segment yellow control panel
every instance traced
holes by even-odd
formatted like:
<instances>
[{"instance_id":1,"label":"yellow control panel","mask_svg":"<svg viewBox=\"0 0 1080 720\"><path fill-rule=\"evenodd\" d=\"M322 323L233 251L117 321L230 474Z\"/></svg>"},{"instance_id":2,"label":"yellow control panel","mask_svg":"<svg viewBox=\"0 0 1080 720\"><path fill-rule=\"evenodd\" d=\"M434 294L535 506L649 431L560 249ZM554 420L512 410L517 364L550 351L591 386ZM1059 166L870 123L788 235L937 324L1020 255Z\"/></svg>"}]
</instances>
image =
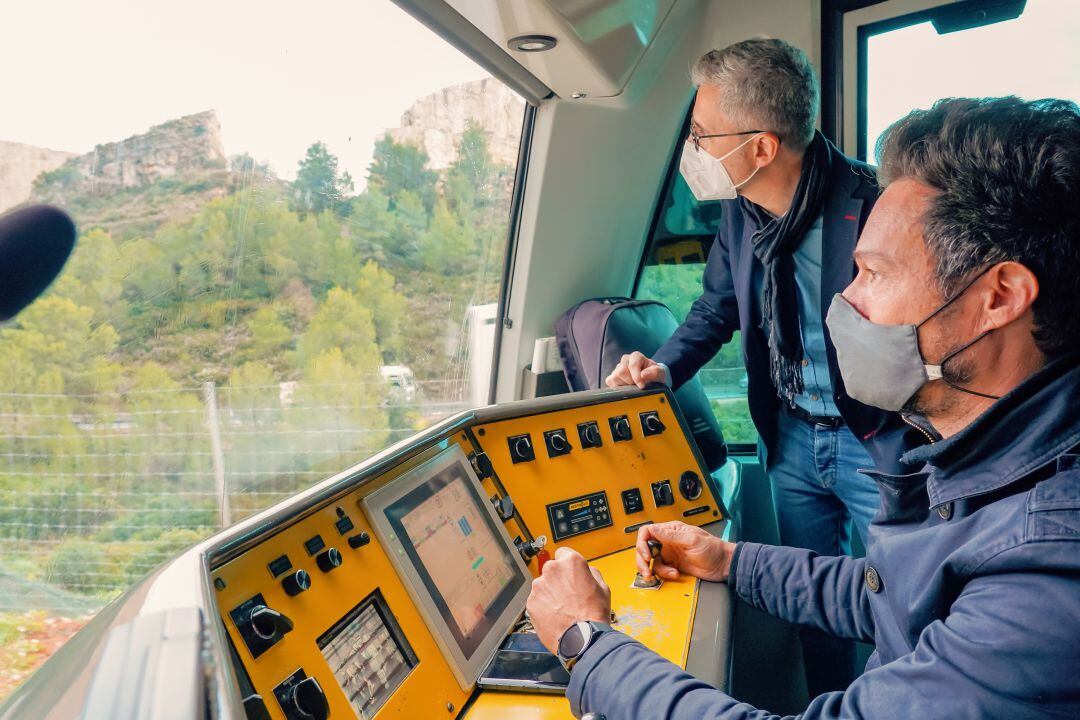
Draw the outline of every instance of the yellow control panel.
<instances>
[{"instance_id":1,"label":"yellow control panel","mask_svg":"<svg viewBox=\"0 0 1080 720\"><path fill-rule=\"evenodd\" d=\"M646 523L680 520L696 526L716 521L723 512L711 491L706 475L666 394L647 394L612 403L597 404L532 414L481 424L472 430L476 443L488 455L501 488L512 498L526 528L533 536L546 535L550 552L566 544L591 559L633 545L638 527Z\"/></svg>"},{"instance_id":2,"label":"yellow control panel","mask_svg":"<svg viewBox=\"0 0 1080 720\"><path fill-rule=\"evenodd\" d=\"M500 622L520 616L528 583L539 570L536 538L547 536L546 553L564 545L582 553L602 572L612 590L615 625L675 663L685 666L698 599L697 581L682 578L653 590L633 589L635 530L643 524L676 519L699 525L725 519L698 454L666 389L649 392L584 393L481 409L418 436L415 449L399 450L400 460L371 473L358 472L353 483L314 507L302 508L211 568L219 614L234 648L240 684L257 717L291 720L315 718L570 718L568 703L563 696L479 690L472 675L463 676L461 652L474 652L470 673L494 640L499 643L511 629ZM461 554L462 580L446 571L445 558ZM484 613L489 603L503 602L498 623ZM471 642L470 636L486 634L487 644Z\"/></svg>"}]
</instances>

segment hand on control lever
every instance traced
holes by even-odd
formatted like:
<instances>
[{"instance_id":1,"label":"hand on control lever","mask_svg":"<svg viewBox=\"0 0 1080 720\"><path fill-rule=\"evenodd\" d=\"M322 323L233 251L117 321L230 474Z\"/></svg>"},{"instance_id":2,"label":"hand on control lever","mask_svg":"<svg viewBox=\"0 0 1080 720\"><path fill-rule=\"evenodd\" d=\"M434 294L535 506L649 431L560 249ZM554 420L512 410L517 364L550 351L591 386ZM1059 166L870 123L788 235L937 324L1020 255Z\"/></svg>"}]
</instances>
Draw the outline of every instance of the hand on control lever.
<instances>
[{"instance_id":1,"label":"hand on control lever","mask_svg":"<svg viewBox=\"0 0 1080 720\"><path fill-rule=\"evenodd\" d=\"M681 573L709 581L727 581L734 544L720 539L700 528L677 521L663 523L646 525L639 529L636 544L636 564L641 578L650 579L654 573L665 580L676 580ZM653 558L652 550L649 546L649 540L660 542L662 546L659 557Z\"/></svg>"},{"instance_id":2,"label":"hand on control lever","mask_svg":"<svg viewBox=\"0 0 1080 720\"><path fill-rule=\"evenodd\" d=\"M582 555L566 547L560 547L555 553L553 558L544 564L541 576L533 580L531 593L527 601L526 608L538 638L549 651L555 652L562 633L575 623L581 621L609 622L611 617L610 591L598 570L589 566Z\"/></svg>"}]
</instances>

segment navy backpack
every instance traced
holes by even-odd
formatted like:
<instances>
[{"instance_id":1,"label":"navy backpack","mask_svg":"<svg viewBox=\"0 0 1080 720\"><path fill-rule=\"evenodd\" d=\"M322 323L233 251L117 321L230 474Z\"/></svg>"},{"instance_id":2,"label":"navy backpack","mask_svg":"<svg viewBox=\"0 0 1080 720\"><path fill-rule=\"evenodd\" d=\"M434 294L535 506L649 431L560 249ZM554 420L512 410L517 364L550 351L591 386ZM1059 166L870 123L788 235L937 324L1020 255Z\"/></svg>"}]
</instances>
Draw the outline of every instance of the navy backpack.
<instances>
[{"instance_id":1,"label":"navy backpack","mask_svg":"<svg viewBox=\"0 0 1080 720\"><path fill-rule=\"evenodd\" d=\"M605 379L618 363L622 356L636 350L650 357L672 334L679 325L670 310L659 302L619 297L588 299L575 305L560 316L555 323L555 332L567 382L571 392L601 388ZM685 383L674 395L708 467L714 471L726 462L727 450L721 430L698 378L694 377Z\"/></svg>"}]
</instances>

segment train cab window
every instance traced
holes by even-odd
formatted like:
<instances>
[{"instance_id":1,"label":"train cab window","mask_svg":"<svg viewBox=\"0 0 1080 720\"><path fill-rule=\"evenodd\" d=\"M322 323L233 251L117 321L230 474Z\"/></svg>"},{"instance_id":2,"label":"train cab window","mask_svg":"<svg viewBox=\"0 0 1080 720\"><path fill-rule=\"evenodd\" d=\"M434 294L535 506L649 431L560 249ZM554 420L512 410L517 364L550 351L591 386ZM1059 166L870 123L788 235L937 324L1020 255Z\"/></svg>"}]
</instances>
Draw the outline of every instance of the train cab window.
<instances>
[{"instance_id":1,"label":"train cab window","mask_svg":"<svg viewBox=\"0 0 1080 720\"><path fill-rule=\"evenodd\" d=\"M487 402L499 289L525 101L391 2L269 4L252 2L133 5L123 0L18 2L6 12L9 27L50 28L46 53L39 32L12 32L0 48L0 65L9 68L0 118L0 212L25 202L50 202L70 212L80 233L69 265L48 293L0 331L0 657L17 662L23 674L109 600L177 551L354 464L450 414ZM14 686L0 672L0 699Z\"/></svg>"},{"instance_id":2,"label":"train cab window","mask_svg":"<svg viewBox=\"0 0 1080 720\"><path fill-rule=\"evenodd\" d=\"M698 203L678 171L679 154L682 149L681 141L676 148L648 239L635 297L663 302L680 322L686 317L691 305L701 292L701 282L706 260L720 221L720 204L715 202ZM737 331L734 336L698 374L713 410L722 428L725 440L734 448L757 441L757 433L750 418L747 399L747 380L739 335Z\"/></svg>"},{"instance_id":3,"label":"train cab window","mask_svg":"<svg viewBox=\"0 0 1080 720\"><path fill-rule=\"evenodd\" d=\"M937 99L947 97L988 97L1016 95L1025 99L1058 98L1080 101L1080 78L1076 74L1077 54L1075 39L1080 31L1080 5L1062 0L1029 0L1025 3L999 3L984 10L982 15L956 13L952 7L941 6L897 17L884 17L858 26L858 155L874 164L877 138L892 123L914 108L927 108ZM891 3L883 3L881 12L887 13ZM874 13L875 7L860 12Z\"/></svg>"}]
</instances>

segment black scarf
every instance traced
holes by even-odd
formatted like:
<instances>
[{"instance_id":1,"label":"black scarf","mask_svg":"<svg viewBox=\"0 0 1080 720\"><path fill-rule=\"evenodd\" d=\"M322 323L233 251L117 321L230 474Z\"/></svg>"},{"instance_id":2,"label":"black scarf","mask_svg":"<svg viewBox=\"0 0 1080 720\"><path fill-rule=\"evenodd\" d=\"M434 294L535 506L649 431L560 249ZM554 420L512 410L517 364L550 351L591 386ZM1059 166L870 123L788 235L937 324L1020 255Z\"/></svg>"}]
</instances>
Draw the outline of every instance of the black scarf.
<instances>
[{"instance_id":1,"label":"black scarf","mask_svg":"<svg viewBox=\"0 0 1080 720\"><path fill-rule=\"evenodd\" d=\"M793 253L803 241L807 232L821 212L827 192L831 160L828 143L818 131L805 151L800 178L788 213L763 226L753 236L754 253L764 266L762 293L762 327L769 339L770 359L770 375L780 397L792 404L794 397L805 391L802 373L803 349L799 316L798 295L794 272Z\"/></svg>"}]
</instances>

